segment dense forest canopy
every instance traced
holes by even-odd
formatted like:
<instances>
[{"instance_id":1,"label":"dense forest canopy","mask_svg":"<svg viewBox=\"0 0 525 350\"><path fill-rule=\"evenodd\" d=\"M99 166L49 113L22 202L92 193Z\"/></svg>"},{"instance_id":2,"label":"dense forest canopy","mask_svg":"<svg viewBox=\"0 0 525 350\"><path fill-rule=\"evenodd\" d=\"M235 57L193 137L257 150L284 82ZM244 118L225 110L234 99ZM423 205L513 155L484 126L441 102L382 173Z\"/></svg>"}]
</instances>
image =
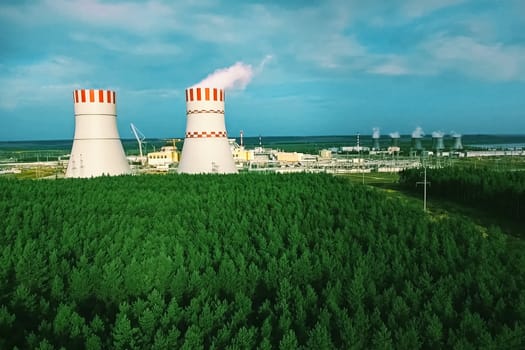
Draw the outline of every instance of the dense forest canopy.
<instances>
[{"instance_id":1,"label":"dense forest canopy","mask_svg":"<svg viewBox=\"0 0 525 350\"><path fill-rule=\"evenodd\" d=\"M417 207L386 196L380 191L327 175L302 174L284 175L245 174L232 176L206 175L131 176L49 181L0 180L0 348L85 349L113 348L118 349L210 349L385 348L415 349L452 348L525 348L525 262L523 254L508 253L505 236L496 229L484 231L470 222L453 217L428 217Z\"/></svg>"},{"instance_id":2,"label":"dense forest canopy","mask_svg":"<svg viewBox=\"0 0 525 350\"><path fill-rule=\"evenodd\" d=\"M519 221L525 225L525 171L518 171L508 170L500 171L493 168L468 166L468 167L427 168L427 179L430 183L428 190L430 195L443 198L492 212L502 217ZM405 188L412 191L416 191L416 182L422 181L423 169L407 169L400 173L400 184ZM525 231L522 236L525 238Z\"/></svg>"}]
</instances>

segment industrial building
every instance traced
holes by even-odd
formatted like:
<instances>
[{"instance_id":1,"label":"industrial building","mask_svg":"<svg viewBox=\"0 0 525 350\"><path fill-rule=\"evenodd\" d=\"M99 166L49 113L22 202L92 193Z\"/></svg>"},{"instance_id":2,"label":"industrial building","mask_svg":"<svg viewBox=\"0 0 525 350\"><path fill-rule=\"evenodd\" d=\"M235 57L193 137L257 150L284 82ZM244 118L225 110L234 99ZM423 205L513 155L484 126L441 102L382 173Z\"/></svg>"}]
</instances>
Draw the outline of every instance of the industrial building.
<instances>
[{"instance_id":1,"label":"industrial building","mask_svg":"<svg viewBox=\"0 0 525 350\"><path fill-rule=\"evenodd\" d=\"M179 154L175 146L162 146L160 151L150 152L147 155L147 162L148 166L155 167L158 169L163 169L167 170L169 166L178 162L179 160Z\"/></svg>"}]
</instances>

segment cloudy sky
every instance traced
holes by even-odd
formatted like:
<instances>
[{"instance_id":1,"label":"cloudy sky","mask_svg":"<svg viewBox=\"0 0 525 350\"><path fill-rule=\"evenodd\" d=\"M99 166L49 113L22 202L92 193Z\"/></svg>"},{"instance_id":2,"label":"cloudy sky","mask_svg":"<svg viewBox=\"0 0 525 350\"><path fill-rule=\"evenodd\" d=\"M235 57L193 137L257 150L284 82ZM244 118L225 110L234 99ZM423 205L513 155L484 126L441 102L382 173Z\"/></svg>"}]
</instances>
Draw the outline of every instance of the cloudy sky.
<instances>
[{"instance_id":1,"label":"cloudy sky","mask_svg":"<svg viewBox=\"0 0 525 350\"><path fill-rule=\"evenodd\" d=\"M406 135L419 125L428 135L433 131L469 133L525 133L525 0L334 0L312 1L286 0L257 1L193 0L182 1L36 0L1 0L0 8L0 140L71 139L74 129L72 91L80 87L117 90L118 122L121 138L132 138L129 123L133 123L148 137L182 137L185 130L185 104L184 89L197 83L216 70L236 65L249 73L226 94L226 126L230 135L237 135L242 128L247 136L268 135L331 135L370 134L373 127L379 127L382 134L398 131Z\"/></svg>"}]
</instances>

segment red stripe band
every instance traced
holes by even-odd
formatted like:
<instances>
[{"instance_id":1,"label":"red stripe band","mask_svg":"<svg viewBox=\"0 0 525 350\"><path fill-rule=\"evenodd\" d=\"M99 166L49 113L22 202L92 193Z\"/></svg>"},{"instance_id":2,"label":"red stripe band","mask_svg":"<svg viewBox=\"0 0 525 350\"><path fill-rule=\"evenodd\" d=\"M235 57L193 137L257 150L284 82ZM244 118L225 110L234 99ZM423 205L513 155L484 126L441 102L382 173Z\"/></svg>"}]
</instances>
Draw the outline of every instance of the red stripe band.
<instances>
[{"instance_id":1,"label":"red stripe band","mask_svg":"<svg viewBox=\"0 0 525 350\"><path fill-rule=\"evenodd\" d=\"M207 131L201 132L195 131L193 132L186 132L186 138L224 138L228 137L226 131L215 131L205 132Z\"/></svg>"}]
</instances>

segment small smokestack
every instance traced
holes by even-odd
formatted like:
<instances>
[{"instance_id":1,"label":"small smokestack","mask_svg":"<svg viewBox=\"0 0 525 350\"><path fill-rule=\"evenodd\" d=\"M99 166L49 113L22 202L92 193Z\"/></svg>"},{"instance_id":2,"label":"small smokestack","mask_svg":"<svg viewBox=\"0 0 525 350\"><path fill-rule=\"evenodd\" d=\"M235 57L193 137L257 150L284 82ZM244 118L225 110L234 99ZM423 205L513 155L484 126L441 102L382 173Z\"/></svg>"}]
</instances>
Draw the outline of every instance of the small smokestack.
<instances>
[{"instance_id":1,"label":"small smokestack","mask_svg":"<svg viewBox=\"0 0 525 350\"><path fill-rule=\"evenodd\" d=\"M454 143L452 148L455 150L461 150L463 149L462 142L462 135L458 134L453 134L452 136L454 140Z\"/></svg>"},{"instance_id":2,"label":"small smokestack","mask_svg":"<svg viewBox=\"0 0 525 350\"><path fill-rule=\"evenodd\" d=\"M245 146L243 144L243 130L240 130L240 145L241 147Z\"/></svg>"}]
</instances>

